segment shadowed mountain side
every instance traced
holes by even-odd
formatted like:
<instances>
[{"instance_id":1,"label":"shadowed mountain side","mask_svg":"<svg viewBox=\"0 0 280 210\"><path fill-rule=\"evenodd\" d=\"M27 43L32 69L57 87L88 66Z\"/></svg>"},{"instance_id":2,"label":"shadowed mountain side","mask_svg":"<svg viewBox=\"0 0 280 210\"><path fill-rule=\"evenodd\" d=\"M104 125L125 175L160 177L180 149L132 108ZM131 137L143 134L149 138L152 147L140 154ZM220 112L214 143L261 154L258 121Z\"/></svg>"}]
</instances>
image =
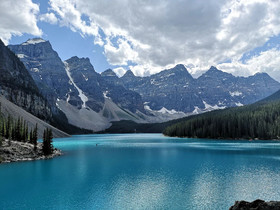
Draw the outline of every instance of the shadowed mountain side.
<instances>
[{"instance_id":1,"label":"shadowed mountain side","mask_svg":"<svg viewBox=\"0 0 280 210\"><path fill-rule=\"evenodd\" d=\"M34 129L37 123L38 125L38 137L41 138L43 137L43 133L46 128L52 129L53 134L54 138L69 137L70 135L54 127L43 121L31 114L27 112L18 106L9 101L3 97L1 95L0 99L1 107L1 111L6 117L10 114L14 119L14 120L18 118L19 117L24 119L27 123L30 128Z\"/></svg>"},{"instance_id":2,"label":"shadowed mountain side","mask_svg":"<svg viewBox=\"0 0 280 210\"><path fill-rule=\"evenodd\" d=\"M179 118L181 119L172 120L167 122L159 123L137 123L133 121L125 120L112 122L112 126L103 131L97 133L162 133L165 128L186 119L187 118ZM193 116L188 117L191 118L195 116Z\"/></svg>"}]
</instances>

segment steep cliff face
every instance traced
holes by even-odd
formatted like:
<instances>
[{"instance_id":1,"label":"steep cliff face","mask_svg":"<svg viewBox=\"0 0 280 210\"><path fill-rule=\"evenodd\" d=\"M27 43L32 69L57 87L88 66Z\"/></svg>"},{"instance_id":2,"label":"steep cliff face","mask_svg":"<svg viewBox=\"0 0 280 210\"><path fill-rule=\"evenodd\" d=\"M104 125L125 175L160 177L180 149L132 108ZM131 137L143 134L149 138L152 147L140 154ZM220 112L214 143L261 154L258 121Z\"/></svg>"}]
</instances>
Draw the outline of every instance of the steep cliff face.
<instances>
[{"instance_id":1,"label":"steep cliff face","mask_svg":"<svg viewBox=\"0 0 280 210\"><path fill-rule=\"evenodd\" d=\"M68 95L77 96L78 94L77 90L74 87L69 81L67 74L65 70L65 66L59 57L56 51L54 51L49 41L38 38L39 39L31 39L19 45L9 45L9 48L19 57L26 67L39 88L44 97L45 97L54 109L57 107L55 105L58 98L61 99L66 100ZM73 99L76 97L72 97L71 103L75 104L80 103L78 97L75 98L78 102Z\"/></svg>"},{"instance_id":2,"label":"steep cliff face","mask_svg":"<svg viewBox=\"0 0 280 210\"><path fill-rule=\"evenodd\" d=\"M229 107L241 105L249 104L253 103L270 95L276 91L280 89L280 84L265 73L258 73L252 76L246 77L236 77L231 74L222 71L212 66L208 71L198 78L196 86L201 98L209 104L213 105L216 104L222 106Z\"/></svg>"},{"instance_id":3,"label":"steep cliff face","mask_svg":"<svg viewBox=\"0 0 280 210\"><path fill-rule=\"evenodd\" d=\"M23 62L43 94L48 100L52 107L53 111L57 109L57 101L62 100L79 109L85 108L87 107L96 112L100 112L104 107L106 98L111 97L109 98L121 108L127 109L133 112L140 111L145 112L144 106L140 95L132 90L128 90L120 84L110 82L104 77L95 71L88 58L79 58L75 56L63 62L61 60L48 41L39 38L37 39L31 39L19 45L10 45L9 47L21 60Z\"/></svg>"},{"instance_id":4,"label":"steep cliff face","mask_svg":"<svg viewBox=\"0 0 280 210\"><path fill-rule=\"evenodd\" d=\"M104 98L102 90L100 84L100 76L94 69L88 58L79 58L75 56L65 61L65 63L68 73L68 75L72 83L78 91L81 104L77 104L77 108L81 109L83 105L85 107L87 106L98 113L102 109L104 102ZM73 96L71 96L67 99L71 102Z\"/></svg>"},{"instance_id":5,"label":"steep cliff face","mask_svg":"<svg viewBox=\"0 0 280 210\"><path fill-rule=\"evenodd\" d=\"M34 81L26 69L24 65L14 53L8 49L0 39L0 85L1 95L5 96L9 100L29 112L45 120L50 120L52 116L50 107L47 102L44 98L40 93Z\"/></svg>"},{"instance_id":6,"label":"steep cliff face","mask_svg":"<svg viewBox=\"0 0 280 210\"><path fill-rule=\"evenodd\" d=\"M88 58L79 58L75 56L65 61L65 63L69 69L68 70L71 77L72 82L80 89L80 97L83 102L84 106L87 106L93 110L98 112L101 111L104 106L105 99L108 98L112 100L115 104L124 109L126 109L134 113L138 110L138 111L145 112L142 99L140 95L134 91L126 89L126 88L116 82L118 78L117 79L114 72L109 70L105 73L101 75L95 71ZM115 77L114 81L110 80ZM68 99L71 100L71 97Z\"/></svg>"}]
</instances>

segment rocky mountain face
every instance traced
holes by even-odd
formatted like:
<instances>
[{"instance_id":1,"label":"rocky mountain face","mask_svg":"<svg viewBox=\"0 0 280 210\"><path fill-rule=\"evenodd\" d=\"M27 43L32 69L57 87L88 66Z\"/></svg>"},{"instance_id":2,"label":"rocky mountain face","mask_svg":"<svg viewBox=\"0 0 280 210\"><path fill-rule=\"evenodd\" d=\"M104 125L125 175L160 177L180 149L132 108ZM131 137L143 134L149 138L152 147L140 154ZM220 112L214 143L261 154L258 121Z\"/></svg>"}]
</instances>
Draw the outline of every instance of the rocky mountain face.
<instances>
[{"instance_id":1,"label":"rocky mountain face","mask_svg":"<svg viewBox=\"0 0 280 210\"><path fill-rule=\"evenodd\" d=\"M97 112L101 110L103 106L104 101L104 97L99 82L100 74L96 73L88 58L79 58L75 56L65 61L66 67L70 81L75 87L79 94L74 94L68 95L67 99L70 104L74 105L79 109L83 107L88 107ZM79 104L72 103L73 99ZM77 96L79 99L78 101Z\"/></svg>"},{"instance_id":2,"label":"rocky mountain face","mask_svg":"<svg viewBox=\"0 0 280 210\"><path fill-rule=\"evenodd\" d=\"M121 83L126 87L139 93L151 110L160 110L163 106L168 110L174 110L186 113L203 111L235 106L239 106L252 103L270 95L280 89L280 84L265 73L258 73L249 77L236 77L231 74L223 72L214 67L211 68L197 79L194 79L188 72L184 65L178 65L173 68L148 77L135 77L132 72L128 71L124 76L120 78Z\"/></svg>"},{"instance_id":3,"label":"rocky mountain face","mask_svg":"<svg viewBox=\"0 0 280 210\"><path fill-rule=\"evenodd\" d=\"M110 81L113 74L116 77L115 73L111 70L111 75L109 76L110 69L108 70L101 75L95 71L93 67L88 58L79 58L75 56L65 61L66 64L68 65L70 74L75 85L81 89L84 95L82 98L84 98L84 107L88 107L93 110L97 112L101 111L104 105L105 98L109 98L117 105L134 113L138 110L145 112L142 100L140 95L133 91L127 89L117 83Z\"/></svg>"},{"instance_id":4,"label":"rocky mountain face","mask_svg":"<svg viewBox=\"0 0 280 210\"><path fill-rule=\"evenodd\" d=\"M146 113L141 96L133 90L129 90L122 85L114 82L110 82L109 77L105 72L102 76L95 71L88 58L79 58L75 56L63 62L54 50L49 42L42 39L37 38L31 39L19 45L10 45L9 47L20 59L29 71L35 81L41 92L52 106L52 111L57 112L62 111L71 122L72 124L89 129L100 130L109 125L112 120L130 119L141 120L136 112ZM102 122L100 125L96 121Z\"/></svg>"},{"instance_id":5,"label":"rocky mountain face","mask_svg":"<svg viewBox=\"0 0 280 210\"><path fill-rule=\"evenodd\" d=\"M97 73L88 58L79 58L75 56L63 62L54 50L49 42L41 39L31 39L19 45L10 45L9 47L20 59L24 64L35 81L41 92L47 99L53 110L59 110L63 112L71 124L84 128L96 131L104 129L110 126L110 121L128 120L132 120L136 122L161 122L207 111L228 107L245 105L259 100L275 92L280 88L280 84L266 74L261 73L248 77L236 77L212 67L197 79L194 79L184 66L180 64L171 69L166 70L148 77L136 77L130 69L120 78L110 69L103 72L101 74Z\"/></svg>"},{"instance_id":6,"label":"rocky mountain face","mask_svg":"<svg viewBox=\"0 0 280 210\"><path fill-rule=\"evenodd\" d=\"M236 77L231 74L223 72L212 66L209 70L197 79L198 84L202 84L198 86L199 95L200 94L202 99L211 105L225 106L228 107L237 106L254 103L255 102L270 95L278 90L279 90L280 86L278 82L271 78L268 74L264 73L258 73L252 76L246 77Z\"/></svg>"},{"instance_id":7,"label":"rocky mountain face","mask_svg":"<svg viewBox=\"0 0 280 210\"><path fill-rule=\"evenodd\" d=\"M52 117L52 113L50 107L47 102L41 94L34 81L26 69L23 63L19 59L9 48L5 46L3 42L0 39L0 86L1 94L10 101L36 116L48 121Z\"/></svg>"},{"instance_id":8,"label":"rocky mountain face","mask_svg":"<svg viewBox=\"0 0 280 210\"><path fill-rule=\"evenodd\" d=\"M152 75L149 77L135 77L131 71L129 71L120 79L124 85L126 87L139 93L143 98L147 106L148 106L153 110L160 110L164 107L168 110L173 110L185 112L190 112L194 110L195 106L202 107L204 106L199 96L196 91L196 82L189 73L183 65L178 65L171 69L165 70L157 74Z\"/></svg>"},{"instance_id":9,"label":"rocky mountain face","mask_svg":"<svg viewBox=\"0 0 280 210\"><path fill-rule=\"evenodd\" d=\"M76 95L79 93L77 91L69 81L67 74L65 70L65 66L59 57L57 53L53 49L49 41L44 40L39 38L34 38L36 39L31 39L19 45L9 45L9 47L20 59L22 61L39 88L41 92L47 99L54 109L57 98L65 99L66 101L68 95ZM72 103L76 104L79 103L72 98Z\"/></svg>"},{"instance_id":10,"label":"rocky mountain face","mask_svg":"<svg viewBox=\"0 0 280 210\"><path fill-rule=\"evenodd\" d=\"M63 62L61 60L58 55L53 49L49 42L39 38L29 40L19 45L9 45L9 48L17 54L28 70L42 92L48 99L51 104L55 104L57 100L64 100L79 109L87 107L97 112L101 111L104 105L105 98L110 97L116 104L133 112L134 112L138 109L144 111L143 104L141 100L141 96L137 93L127 89L115 83L111 83L95 71L88 58L79 58L75 56Z\"/></svg>"}]
</instances>

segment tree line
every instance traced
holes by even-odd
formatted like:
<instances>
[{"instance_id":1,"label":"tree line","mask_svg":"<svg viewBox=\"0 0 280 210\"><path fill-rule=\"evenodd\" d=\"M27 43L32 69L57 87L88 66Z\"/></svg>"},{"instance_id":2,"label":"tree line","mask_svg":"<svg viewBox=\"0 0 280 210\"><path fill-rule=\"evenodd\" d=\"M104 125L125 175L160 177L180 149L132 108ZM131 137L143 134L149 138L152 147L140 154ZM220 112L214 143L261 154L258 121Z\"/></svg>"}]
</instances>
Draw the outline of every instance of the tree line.
<instances>
[{"instance_id":1,"label":"tree line","mask_svg":"<svg viewBox=\"0 0 280 210\"><path fill-rule=\"evenodd\" d=\"M195 138L211 138L215 139L219 138L234 139L280 139L280 101L274 101L269 103L258 103L242 107L230 108L223 110L219 110L190 117L184 121L167 127L163 132L166 136L173 136Z\"/></svg>"},{"instance_id":2,"label":"tree line","mask_svg":"<svg viewBox=\"0 0 280 210\"><path fill-rule=\"evenodd\" d=\"M9 115L6 119L1 113L0 118L0 148L3 144L3 142L6 138L8 141L8 145L11 146L11 141L26 142L32 144L33 146L34 151L37 151L38 147L37 148L38 142L38 127L37 123L34 129L30 128L29 129L28 123L24 120L22 118L18 117L15 121L11 115ZM47 128L44 131L42 149L42 153L45 155L49 155L53 153L54 149L53 150L52 139L53 139L52 130ZM0 111L1 109L1 103L0 105Z\"/></svg>"}]
</instances>

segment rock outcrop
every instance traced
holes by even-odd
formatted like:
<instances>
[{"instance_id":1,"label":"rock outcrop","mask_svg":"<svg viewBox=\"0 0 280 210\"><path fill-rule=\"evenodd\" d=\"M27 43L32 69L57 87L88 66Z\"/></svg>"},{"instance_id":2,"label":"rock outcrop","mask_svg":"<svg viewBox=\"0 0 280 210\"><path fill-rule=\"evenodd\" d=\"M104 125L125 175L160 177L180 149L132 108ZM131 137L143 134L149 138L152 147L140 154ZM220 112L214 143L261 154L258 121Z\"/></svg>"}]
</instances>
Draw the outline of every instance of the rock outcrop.
<instances>
[{"instance_id":1,"label":"rock outcrop","mask_svg":"<svg viewBox=\"0 0 280 210\"><path fill-rule=\"evenodd\" d=\"M8 140L4 140L1 147L0 148L0 163L5 163L23 161L27 161L45 159L49 159L58 156L62 155L61 151L55 148L53 154L46 156L42 153L42 143L38 143L36 152L35 150L34 152L34 148L32 144L24 142L11 141L9 146L9 142Z\"/></svg>"},{"instance_id":2,"label":"rock outcrop","mask_svg":"<svg viewBox=\"0 0 280 210\"><path fill-rule=\"evenodd\" d=\"M10 45L8 46L20 59L22 61L39 88L44 97L46 98L53 109L53 111L56 111L56 106L55 106L57 98L66 100L68 94L74 95L78 95L78 93L74 86L69 81L69 79L65 70L65 66L63 62L58 55L56 51L54 51L49 41L44 40L39 38L34 38L36 39L31 39L19 45ZM73 103L79 103L74 101L73 101Z\"/></svg>"},{"instance_id":3,"label":"rock outcrop","mask_svg":"<svg viewBox=\"0 0 280 210\"><path fill-rule=\"evenodd\" d=\"M229 208L229 210L279 210L280 208L280 202L278 201L271 201L267 202L258 199L252 202L242 201L236 201L234 205Z\"/></svg>"}]
</instances>

